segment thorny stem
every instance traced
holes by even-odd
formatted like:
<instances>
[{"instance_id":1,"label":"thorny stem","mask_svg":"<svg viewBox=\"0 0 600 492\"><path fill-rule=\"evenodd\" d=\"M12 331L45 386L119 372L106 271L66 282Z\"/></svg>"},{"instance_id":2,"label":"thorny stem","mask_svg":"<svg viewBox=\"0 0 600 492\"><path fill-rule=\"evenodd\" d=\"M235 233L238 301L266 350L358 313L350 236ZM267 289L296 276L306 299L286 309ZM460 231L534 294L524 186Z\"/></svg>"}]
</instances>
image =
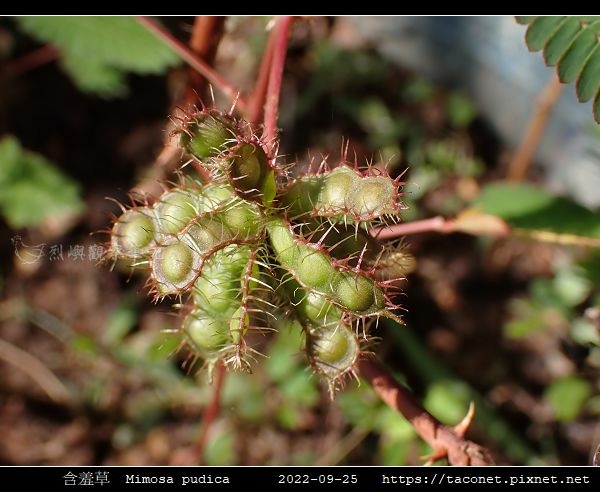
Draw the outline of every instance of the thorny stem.
<instances>
[{"instance_id":1,"label":"thorny stem","mask_svg":"<svg viewBox=\"0 0 600 492\"><path fill-rule=\"evenodd\" d=\"M276 31L269 80L267 89L264 122L264 136L268 146L274 147L277 135L277 124L279 109L279 101L284 67L286 58L288 38L291 25L293 21L293 16L282 16L277 19Z\"/></svg>"},{"instance_id":2,"label":"thorny stem","mask_svg":"<svg viewBox=\"0 0 600 492\"><path fill-rule=\"evenodd\" d=\"M200 464L203 460L204 450L209 435L209 432L213 422L219 414L221 395L222 390L226 373L225 365L221 362L216 365L212 389L212 398L209 404L203 414L200 433L196 442L196 455Z\"/></svg>"},{"instance_id":3,"label":"thorny stem","mask_svg":"<svg viewBox=\"0 0 600 492\"><path fill-rule=\"evenodd\" d=\"M265 103L265 99L268 85L273 57L273 53L276 40L277 30L273 29L270 33L261 62L255 87L249 102L249 120L252 125L258 125L262 117Z\"/></svg>"},{"instance_id":4,"label":"thorny stem","mask_svg":"<svg viewBox=\"0 0 600 492\"><path fill-rule=\"evenodd\" d=\"M380 398L389 406L400 413L409 421L416 431L434 450L433 454L430 460L447 458L450 465L461 465L486 466L495 465L493 458L487 449L471 441L465 439L464 435L470 422L472 415L468 415L464 422L453 428L443 424L424 409L408 389L398 383L385 367L380 362L364 357L358 361L356 368L360 375L369 382Z\"/></svg>"},{"instance_id":5,"label":"thorny stem","mask_svg":"<svg viewBox=\"0 0 600 492\"><path fill-rule=\"evenodd\" d=\"M201 59L189 48L173 36L164 28L152 19L138 15L137 20L154 34L165 42L187 63L205 77L208 81L225 95L231 99L231 101L236 103L236 107L245 114L247 110L247 102L239 95L239 91L222 77L208 64Z\"/></svg>"},{"instance_id":6,"label":"thorny stem","mask_svg":"<svg viewBox=\"0 0 600 492\"><path fill-rule=\"evenodd\" d=\"M564 86L560 81L557 75L553 74L546 86L538 98L532 115L521 142L510 163L507 177L509 181L518 182L523 180L526 176L531 164L534 155L547 124L552 110L562 92Z\"/></svg>"}]
</instances>

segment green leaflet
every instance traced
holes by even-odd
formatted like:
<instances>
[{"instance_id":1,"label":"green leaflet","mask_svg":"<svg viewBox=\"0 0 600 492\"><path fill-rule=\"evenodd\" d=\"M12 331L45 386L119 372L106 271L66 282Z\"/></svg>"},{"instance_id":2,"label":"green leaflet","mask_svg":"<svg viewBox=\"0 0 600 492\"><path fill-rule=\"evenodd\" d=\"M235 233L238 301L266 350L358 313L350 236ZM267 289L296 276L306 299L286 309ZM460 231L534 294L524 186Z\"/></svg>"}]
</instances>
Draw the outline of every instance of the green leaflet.
<instances>
[{"instance_id":1,"label":"green leaflet","mask_svg":"<svg viewBox=\"0 0 600 492\"><path fill-rule=\"evenodd\" d=\"M22 29L40 41L53 44L60 49L63 67L81 90L94 93L104 97L112 97L125 94L127 88L125 78L127 71L142 75L164 73L167 69L179 63L179 58L169 47L159 40L133 17L78 17L49 17L17 17L16 20Z\"/></svg>"},{"instance_id":2,"label":"green leaflet","mask_svg":"<svg viewBox=\"0 0 600 492\"><path fill-rule=\"evenodd\" d=\"M545 62L549 66L557 66L557 72L562 83L576 82L577 97L580 102L585 102L594 99L593 110L595 121L600 123L600 17L581 16L565 17L541 16L537 17L517 17L517 23L528 25L525 37L528 48L532 51L538 51L543 50Z\"/></svg>"}]
</instances>

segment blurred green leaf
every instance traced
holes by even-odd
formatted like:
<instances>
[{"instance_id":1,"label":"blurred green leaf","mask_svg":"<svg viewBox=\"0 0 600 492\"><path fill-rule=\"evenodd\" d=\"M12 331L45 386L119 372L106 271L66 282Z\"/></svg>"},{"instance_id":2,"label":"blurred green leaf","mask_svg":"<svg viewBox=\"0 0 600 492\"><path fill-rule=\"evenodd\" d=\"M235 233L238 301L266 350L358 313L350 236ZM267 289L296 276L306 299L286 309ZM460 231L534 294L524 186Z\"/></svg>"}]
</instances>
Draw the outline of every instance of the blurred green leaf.
<instances>
[{"instance_id":1,"label":"blurred green leaf","mask_svg":"<svg viewBox=\"0 0 600 492\"><path fill-rule=\"evenodd\" d=\"M156 337L154 342L148 350L148 356L149 360L158 362L167 359L176 352L181 343L182 334L180 333L161 332L156 334Z\"/></svg>"},{"instance_id":2,"label":"blurred green leaf","mask_svg":"<svg viewBox=\"0 0 600 492\"><path fill-rule=\"evenodd\" d=\"M79 197L79 187L73 180L64 175L51 163L42 156L23 149L16 138L8 136L0 140L0 212L12 228L39 226L45 220L51 218L70 218L78 214L83 210L84 206Z\"/></svg>"},{"instance_id":3,"label":"blurred green leaf","mask_svg":"<svg viewBox=\"0 0 600 492\"><path fill-rule=\"evenodd\" d=\"M102 341L110 346L120 342L135 326L138 320L138 316L136 302L134 296L130 296L124 298L111 314L106 324L106 328L102 335Z\"/></svg>"},{"instance_id":4,"label":"blurred green leaf","mask_svg":"<svg viewBox=\"0 0 600 492\"><path fill-rule=\"evenodd\" d=\"M557 294L566 306L573 307L579 305L590 295L593 285L586 277L583 270L572 265L567 266L569 267L559 269L553 280L553 287Z\"/></svg>"},{"instance_id":5,"label":"blurred green leaf","mask_svg":"<svg viewBox=\"0 0 600 492\"><path fill-rule=\"evenodd\" d=\"M276 410L277 421L281 427L286 429L293 430L297 429L300 423L300 413L298 408L292 405L290 405L285 403L280 405Z\"/></svg>"},{"instance_id":6,"label":"blurred green leaf","mask_svg":"<svg viewBox=\"0 0 600 492\"><path fill-rule=\"evenodd\" d=\"M483 212L501 217L513 227L531 231L539 231L574 237L589 238L594 240L581 242L600 247L600 214L595 213L577 204L566 198L552 195L540 188L527 184L494 183L485 187L480 195L475 201L475 205L481 208Z\"/></svg>"},{"instance_id":7,"label":"blurred green leaf","mask_svg":"<svg viewBox=\"0 0 600 492\"><path fill-rule=\"evenodd\" d=\"M504 328L504 333L506 337L515 339L523 337L541 329L545 326L542 313L540 308L532 303L528 300L517 299L512 303L511 308L513 312L514 319L507 323Z\"/></svg>"},{"instance_id":8,"label":"blurred green leaf","mask_svg":"<svg viewBox=\"0 0 600 492\"><path fill-rule=\"evenodd\" d=\"M402 100L407 103L420 104L430 102L435 98L436 92L436 86L430 81L424 78L416 78L409 82L402 87L401 94Z\"/></svg>"},{"instance_id":9,"label":"blurred green leaf","mask_svg":"<svg viewBox=\"0 0 600 492\"><path fill-rule=\"evenodd\" d=\"M158 39L133 17L102 17L96 16L46 17L21 17L15 18L23 30L40 41L51 43L60 49L62 62L64 68L81 90L105 96L123 95L126 91L125 72L131 72L138 74L160 74L179 62L179 58L165 43Z\"/></svg>"},{"instance_id":10,"label":"blurred green leaf","mask_svg":"<svg viewBox=\"0 0 600 492\"><path fill-rule=\"evenodd\" d=\"M596 415L600 416L600 395L596 395L594 396L593 396L586 402L585 407L586 411L587 411Z\"/></svg>"},{"instance_id":11,"label":"blurred green leaf","mask_svg":"<svg viewBox=\"0 0 600 492\"><path fill-rule=\"evenodd\" d=\"M352 388L348 388L336 396L336 403L346 418L353 426L369 430L374 429L377 421L378 412L377 407L380 402L366 383Z\"/></svg>"},{"instance_id":12,"label":"blurred green leaf","mask_svg":"<svg viewBox=\"0 0 600 492\"><path fill-rule=\"evenodd\" d=\"M303 342L302 335L302 331L299 325L295 324L290 326L281 326L274 341L271 345L269 351L269 357L265 359L265 367L269 375L273 381L278 382L286 380L292 374L298 370L299 366L305 367L305 366L299 354Z\"/></svg>"},{"instance_id":13,"label":"blurred green leaf","mask_svg":"<svg viewBox=\"0 0 600 492\"><path fill-rule=\"evenodd\" d=\"M466 383L456 380L439 380L429 386L424 401L424 405L428 411L442 422L448 425L454 425L461 421L467 412L469 403L470 391Z\"/></svg>"},{"instance_id":14,"label":"blurred green leaf","mask_svg":"<svg viewBox=\"0 0 600 492\"><path fill-rule=\"evenodd\" d=\"M470 125L477 115L477 111L473 103L465 96L459 93L452 93L448 98L446 105L447 107L449 121L451 126L458 129L464 128Z\"/></svg>"},{"instance_id":15,"label":"blurred green leaf","mask_svg":"<svg viewBox=\"0 0 600 492\"><path fill-rule=\"evenodd\" d=\"M557 420L564 422L572 421L577 417L586 401L592 395L592 389L590 383L586 380L576 376L565 376L555 381L549 386L546 389L544 396L553 409Z\"/></svg>"},{"instance_id":16,"label":"blurred green leaf","mask_svg":"<svg viewBox=\"0 0 600 492\"><path fill-rule=\"evenodd\" d=\"M317 390L316 383L317 379L311 376L309 372L303 367L299 367L296 373L295 373L279 384L279 388L284 399L306 407L314 405L318 402L319 396L319 391Z\"/></svg>"},{"instance_id":17,"label":"blurred green leaf","mask_svg":"<svg viewBox=\"0 0 600 492\"><path fill-rule=\"evenodd\" d=\"M92 337L85 335L77 335L70 341L71 347L73 350L82 354L87 354L91 355L96 353L98 351L98 347L96 341Z\"/></svg>"},{"instance_id":18,"label":"blurred green leaf","mask_svg":"<svg viewBox=\"0 0 600 492\"><path fill-rule=\"evenodd\" d=\"M232 409L239 417L248 422L257 422L264 418L265 412L265 399L264 388L261 387L259 378L251 377L247 374L243 374L230 372L225 379L222 395L222 407Z\"/></svg>"},{"instance_id":19,"label":"blurred green leaf","mask_svg":"<svg viewBox=\"0 0 600 492\"><path fill-rule=\"evenodd\" d=\"M581 345L593 345L600 346L600 333L594 324L590 321L584 318L575 318L571 324L570 333L571 338L577 343Z\"/></svg>"},{"instance_id":20,"label":"blurred green leaf","mask_svg":"<svg viewBox=\"0 0 600 492\"><path fill-rule=\"evenodd\" d=\"M208 442L204 451L204 464L208 466L220 466L231 465L235 462L236 458L234 437L235 439L235 433L226 431L222 428L219 433L212 439Z\"/></svg>"},{"instance_id":21,"label":"blurred green leaf","mask_svg":"<svg viewBox=\"0 0 600 492\"><path fill-rule=\"evenodd\" d=\"M411 446L415 442L415 438L399 439L390 439L385 434L381 436L379 451L379 465L386 466L401 466L406 464L409 450Z\"/></svg>"}]
</instances>

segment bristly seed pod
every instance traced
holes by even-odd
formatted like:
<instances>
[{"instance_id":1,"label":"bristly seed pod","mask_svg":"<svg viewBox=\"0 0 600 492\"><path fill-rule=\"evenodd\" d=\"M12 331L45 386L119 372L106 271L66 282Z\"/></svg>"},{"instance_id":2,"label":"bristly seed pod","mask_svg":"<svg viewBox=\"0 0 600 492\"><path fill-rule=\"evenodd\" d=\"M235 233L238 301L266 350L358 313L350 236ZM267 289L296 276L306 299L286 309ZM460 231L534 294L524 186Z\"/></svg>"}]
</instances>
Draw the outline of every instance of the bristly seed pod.
<instances>
[{"instance_id":1,"label":"bristly seed pod","mask_svg":"<svg viewBox=\"0 0 600 492\"><path fill-rule=\"evenodd\" d=\"M203 357L207 359L214 359L218 358L219 352L232 342L229 326L229 323L223 320L213 318L200 311L196 310L187 315L183 324L183 330L186 337L194 349L198 350Z\"/></svg>"},{"instance_id":2,"label":"bristly seed pod","mask_svg":"<svg viewBox=\"0 0 600 492\"><path fill-rule=\"evenodd\" d=\"M114 256L129 259L137 259L149 255L152 248L155 244L154 240L155 228L152 211L147 208L140 207L126 211L115 223L112 230L111 243L111 250Z\"/></svg>"},{"instance_id":3,"label":"bristly seed pod","mask_svg":"<svg viewBox=\"0 0 600 492\"><path fill-rule=\"evenodd\" d=\"M114 257L137 261L136 266L147 267L151 273L150 281L157 299L175 295L186 311L180 332L191 354L204 358L210 370L219 362L235 369L248 369L253 337L248 333L263 333L270 319L276 320L291 315L303 328L306 339L305 350L313 370L325 378L332 393L347 374L351 373L365 343L369 342L371 322L381 316L393 317L392 291L414 265L403 247L383 247L369 233L369 228L388 220L398 220L400 209L400 182L372 168L361 171L345 163L331 170L324 162L320 171L293 178L264 150L270 148L249 130L251 126L213 109L205 109L187 115L180 127L180 145L206 172L203 177L208 183L189 178L165 191L152 207L135 207L124 212L111 229L111 250Z\"/></svg>"},{"instance_id":4,"label":"bristly seed pod","mask_svg":"<svg viewBox=\"0 0 600 492\"><path fill-rule=\"evenodd\" d=\"M269 164L268 158L261 146L257 143L243 142L236 148L232 150L232 156L229 168L227 171L230 182L236 193L242 198L246 200L250 200L261 201L265 204L269 204L272 198L271 188L275 186L274 179L274 173Z\"/></svg>"},{"instance_id":5,"label":"bristly seed pod","mask_svg":"<svg viewBox=\"0 0 600 492\"><path fill-rule=\"evenodd\" d=\"M397 219L402 208L399 202L400 193L397 188L400 183L384 175L364 174L355 169L342 165L332 170L315 175L306 175L291 181L283 198L283 205L288 208L288 217L294 218L304 215L329 218L333 221L362 223L386 218Z\"/></svg>"},{"instance_id":6,"label":"bristly seed pod","mask_svg":"<svg viewBox=\"0 0 600 492\"><path fill-rule=\"evenodd\" d=\"M173 234L178 232L186 226L198 212L198 197L191 193L180 190L168 191L160 197L158 202L155 204L154 209L159 232L167 234Z\"/></svg>"},{"instance_id":7,"label":"bristly seed pod","mask_svg":"<svg viewBox=\"0 0 600 492\"><path fill-rule=\"evenodd\" d=\"M189 289L199 274L201 265L201 256L187 245L173 238L171 243L166 245L162 245L156 248L151 260L152 275L157 293L162 296L172 294L182 294Z\"/></svg>"},{"instance_id":8,"label":"bristly seed pod","mask_svg":"<svg viewBox=\"0 0 600 492\"><path fill-rule=\"evenodd\" d=\"M307 342L306 346L309 359L316 371L326 377L329 381L330 390L333 394L338 382L342 379L344 375L351 371L360 353L360 345L352 328L342 323L336 325L311 329L306 335Z\"/></svg>"},{"instance_id":9,"label":"bristly seed pod","mask_svg":"<svg viewBox=\"0 0 600 492\"><path fill-rule=\"evenodd\" d=\"M180 138L182 147L193 156L200 160L218 155L225 150L227 146L235 143L236 135L239 129L234 120L229 116L216 111L205 110L190 116L184 123Z\"/></svg>"}]
</instances>

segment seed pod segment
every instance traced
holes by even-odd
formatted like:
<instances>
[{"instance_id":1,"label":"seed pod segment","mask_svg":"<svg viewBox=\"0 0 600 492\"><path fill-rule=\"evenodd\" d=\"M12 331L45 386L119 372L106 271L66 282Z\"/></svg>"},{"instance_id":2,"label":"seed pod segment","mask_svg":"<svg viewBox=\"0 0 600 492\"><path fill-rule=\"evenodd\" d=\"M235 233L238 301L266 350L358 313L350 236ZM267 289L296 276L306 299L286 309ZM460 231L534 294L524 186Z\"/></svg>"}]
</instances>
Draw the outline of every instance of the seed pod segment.
<instances>
[{"instance_id":1,"label":"seed pod segment","mask_svg":"<svg viewBox=\"0 0 600 492\"><path fill-rule=\"evenodd\" d=\"M233 118L218 111L212 110L205 110L191 115L184 121L180 139L182 147L193 156L200 160L220 155L229 146L233 145L236 140L236 136L239 129Z\"/></svg>"},{"instance_id":2,"label":"seed pod segment","mask_svg":"<svg viewBox=\"0 0 600 492\"><path fill-rule=\"evenodd\" d=\"M115 257L119 258L134 259L142 258L150 254L152 248L155 244L155 231L156 227L151 210L145 207L141 207L128 210L122 214L114 224L111 235L111 249Z\"/></svg>"}]
</instances>

